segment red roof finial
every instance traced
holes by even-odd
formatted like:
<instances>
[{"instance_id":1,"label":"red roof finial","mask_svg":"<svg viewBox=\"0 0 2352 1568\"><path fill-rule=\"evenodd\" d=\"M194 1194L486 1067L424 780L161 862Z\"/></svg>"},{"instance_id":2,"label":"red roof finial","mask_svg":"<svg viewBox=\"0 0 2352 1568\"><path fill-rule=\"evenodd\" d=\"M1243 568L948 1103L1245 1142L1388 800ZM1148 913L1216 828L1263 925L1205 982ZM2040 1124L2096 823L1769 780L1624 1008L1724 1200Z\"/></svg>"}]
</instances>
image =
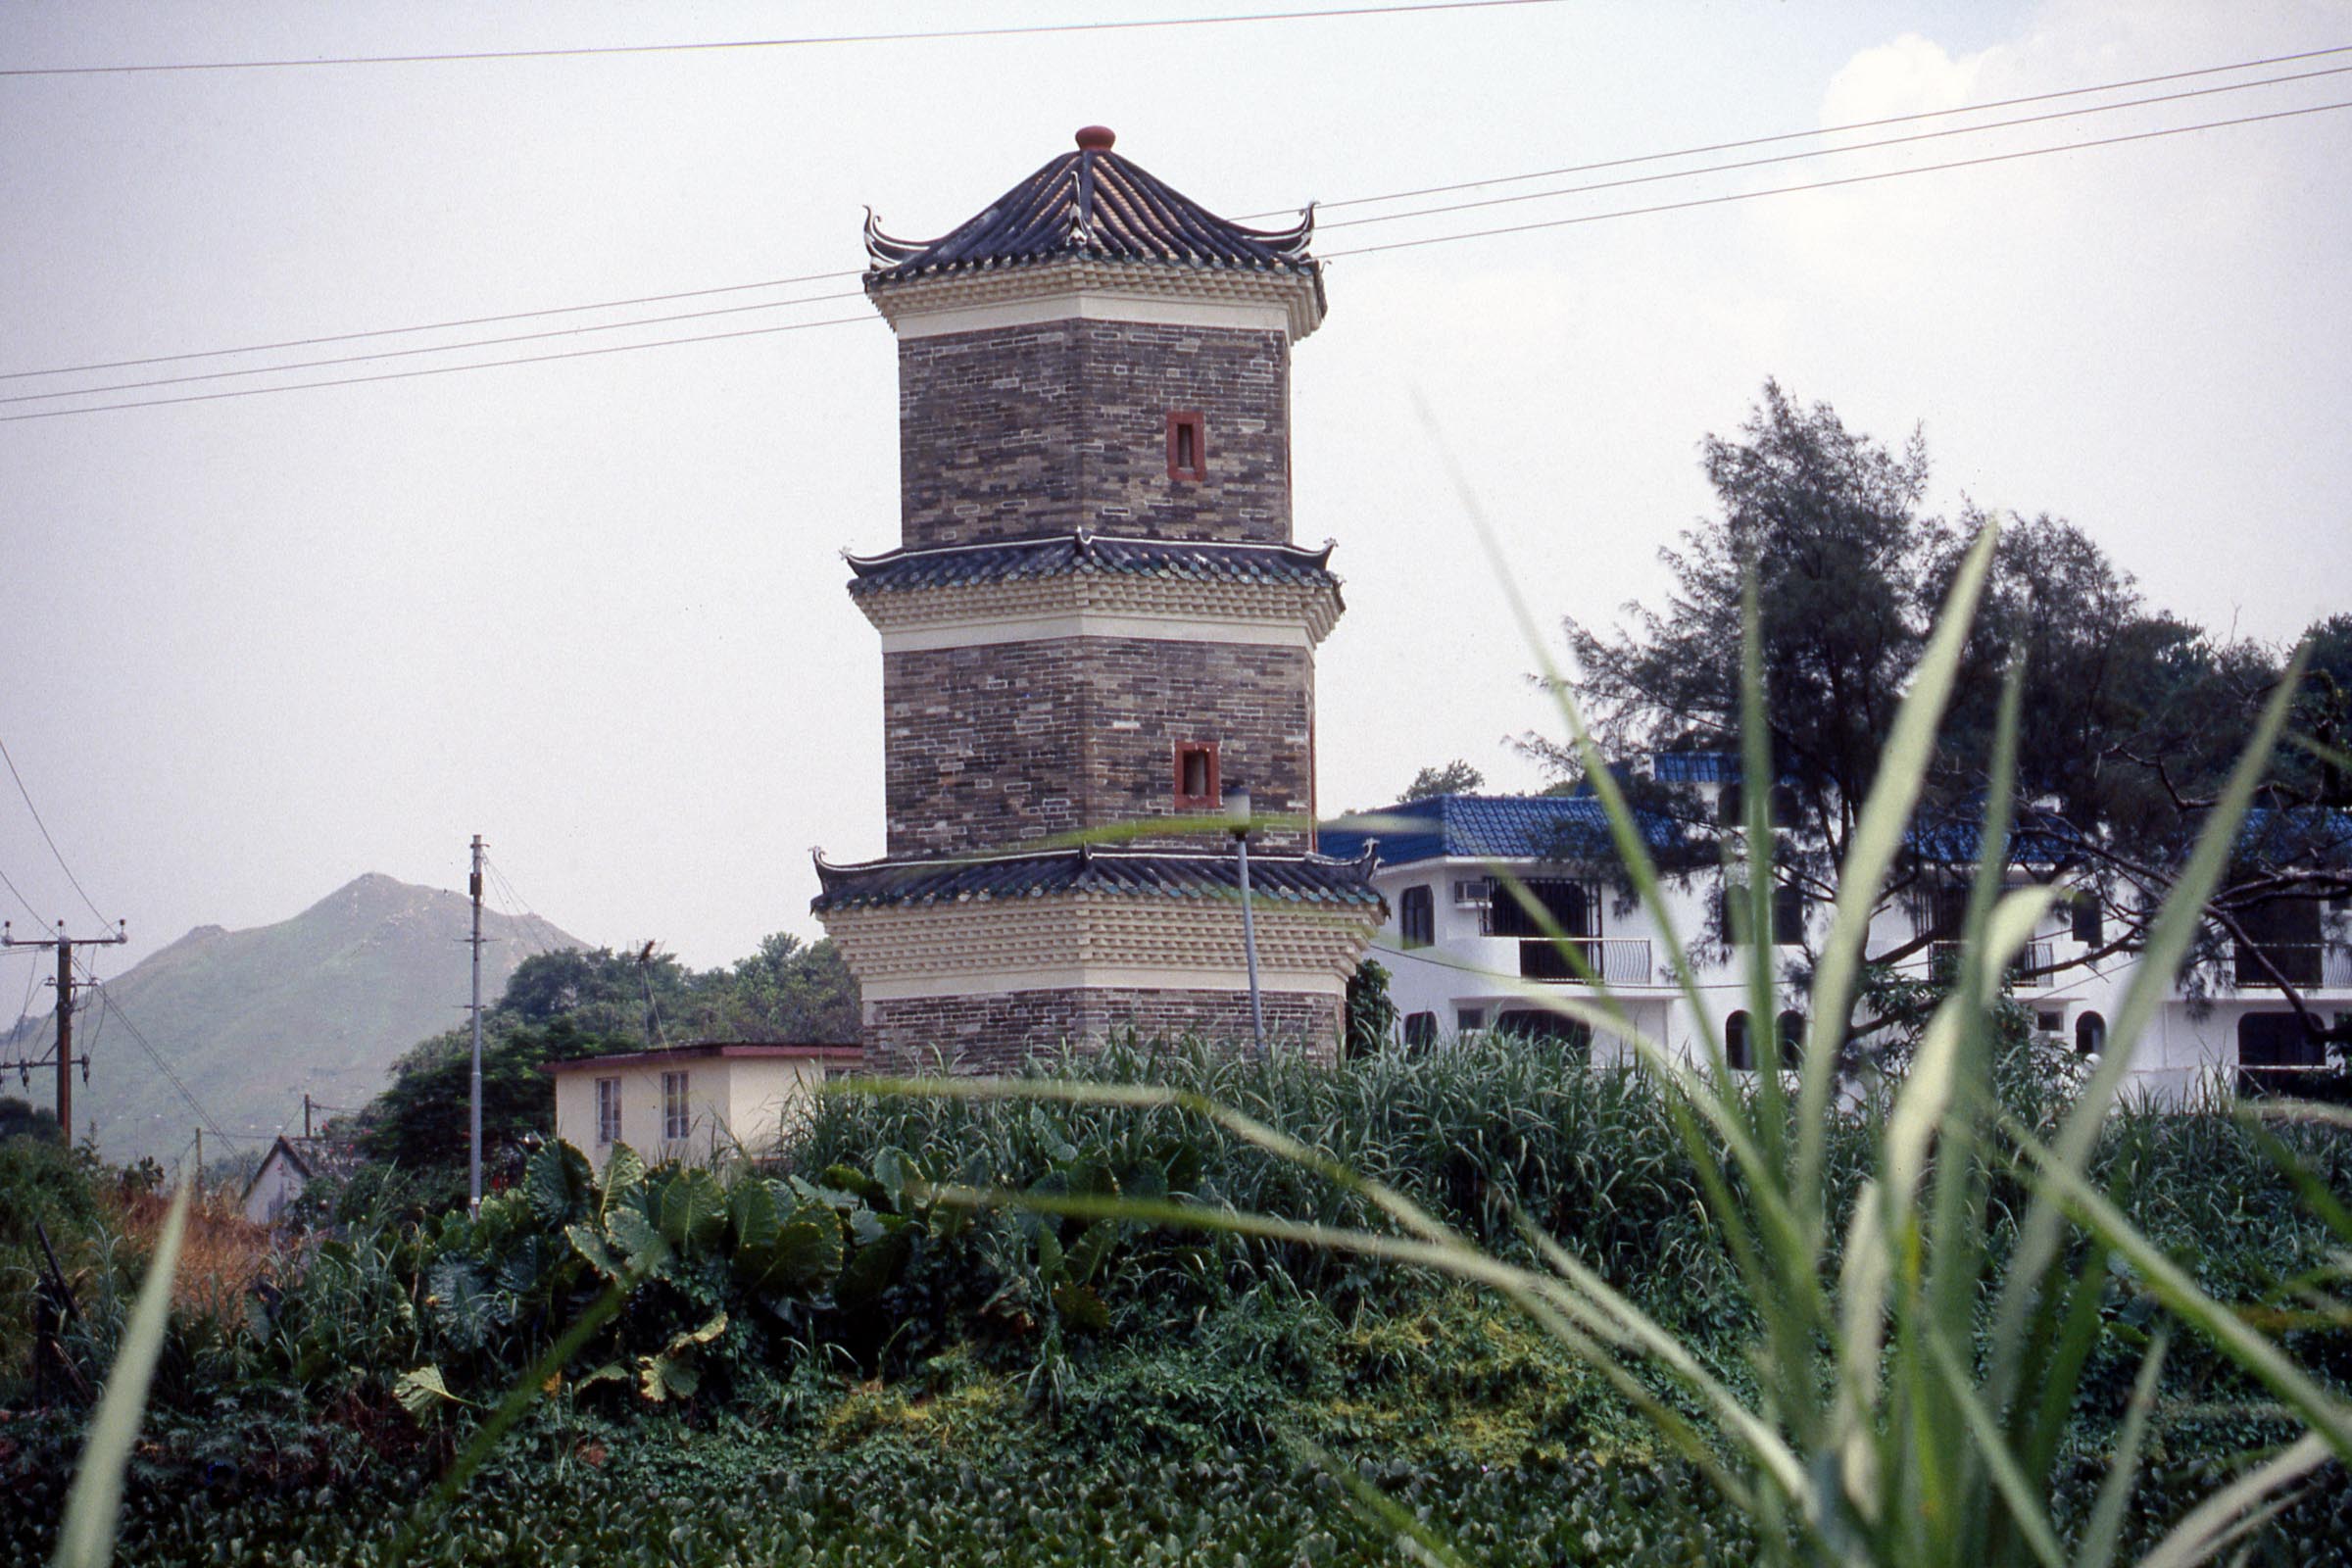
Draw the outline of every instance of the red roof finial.
<instances>
[{"instance_id":1,"label":"red roof finial","mask_svg":"<svg viewBox=\"0 0 2352 1568\"><path fill-rule=\"evenodd\" d=\"M1109 151L1115 143L1115 134L1109 127L1099 125L1089 125L1079 129L1075 135L1076 145L1083 151Z\"/></svg>"}]
</instances>

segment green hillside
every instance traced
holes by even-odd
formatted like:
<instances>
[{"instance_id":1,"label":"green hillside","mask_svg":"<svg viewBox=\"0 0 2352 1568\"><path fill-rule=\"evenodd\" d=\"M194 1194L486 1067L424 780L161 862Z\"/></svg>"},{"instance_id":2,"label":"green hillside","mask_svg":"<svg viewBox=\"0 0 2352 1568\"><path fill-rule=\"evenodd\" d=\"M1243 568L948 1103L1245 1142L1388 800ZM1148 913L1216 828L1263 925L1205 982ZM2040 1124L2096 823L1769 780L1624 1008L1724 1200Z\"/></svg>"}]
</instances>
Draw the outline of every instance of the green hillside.
<instances>
[{"instance_id":1,"label":"green hillside","mask_svg":"<svg viewBox=\"0 0 2352 1568\"><path fill-rule=\"evenodd\" d=\"M288 921L242 931L201 926L106 984L113 1010L88 1002L77 1019L76 1044L94 1056L88 1084L75 1091L76 1136L94 1126L105 1155L120 1162L150 1153L168 1161L189 1143L197 1116L132 1036L132 1025L230 1135L266 1140L283 1126L299 1132L303 1094L331 1106L358 1106L382 1088L391 1061L417 1041L462 1022L468 990L469 905L460 892L415 886L372 873L361 876ZM484 998L494 1002L516 964L533 954L584 945L542 919L484 912ZM45 1017L28 1022L18 1045L36 1056L53 1035L54 1021ZM36 1075L28 1097L45 1105L50 1087Z\"/></svg>"}]
</instances>

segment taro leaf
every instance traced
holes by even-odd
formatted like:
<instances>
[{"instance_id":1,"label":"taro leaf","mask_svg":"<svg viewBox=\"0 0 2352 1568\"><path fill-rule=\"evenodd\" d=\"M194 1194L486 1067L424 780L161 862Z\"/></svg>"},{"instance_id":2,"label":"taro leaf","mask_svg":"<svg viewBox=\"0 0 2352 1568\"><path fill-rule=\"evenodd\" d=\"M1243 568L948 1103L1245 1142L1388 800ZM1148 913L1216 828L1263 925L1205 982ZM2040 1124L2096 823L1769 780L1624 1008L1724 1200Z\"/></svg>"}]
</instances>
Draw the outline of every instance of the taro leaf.
<instances>
[{"instance_id":1,"label":"taro leaf","mask_svg":"<svg viewBox=\"0 0 2352 1568\"><path fill-rule=\"evenodd\" d=\"M533 1152L526 1163L522 1187L532 1213L544 1226L561 1227L582 1216L585 1200L594 1184L593 1174L584 1157L568 1145L554 1142Z\"/></svg>"},{"instance_id":2,"label":"taro leaf","mask_svg":"<svg viewBox=\"0 0 2352 1568\"><path fill-rule=\"evenodd\" d=\"M1063 1250L1054 1227L1049 1224L1040 1229L1035 1240L1040 1273L1049 1281L1059 1281L1065 1274L1065 1261Z\"/></svg>"},{"instance_id":3,"label":"taro leaf","mask_svg":"<svg viewBox=\"0 0 2352 1568\"><path fill-rule=\"evenodd\" d=\"M1168 1171L1158 1161L1145 1160L1130 1167L1121 1185L1124 1196L1134 1200L1148 1201L1165 1200L1171 1191Z\"/></svg>"},{"instance_id":4,"label":"taro leaf","mask_svg":"<svg viewBox=\"0 0 2352 1568\"><path fill-rule=\"evenodd\" d=\"M891 1201L892 1195L882 1182L848 1165L837 1164L827 1168L820 1178L824 1185L842 1193L852 1195L870 1204L885 1205Z\"/></svg>"},{"instance_id":5,"label":"taro leaf","mask_svg":"<svg viewBox=\"0 0 2352 1568\"><path fill-rule=\"evenodd\" d=\"M922 1177L921 1169L912 1158L894 1146L885 1146L873 1158L873 1177L887 1200L887 1206L894 1212L906 1213L906 1189L909 1180L920 1181Z\"/></svg>"},{"instance_id":6,"label":"taro leaf","mask_svg":"<svg viewBox=\"0 0 2352 1568\"><path fill-rule=\"evenodd\" d=\"M783 1208L774 1184L760 1178L748 1178L738 1183L729 1198L729 1216L735 1256L739 1263L747 1253L755 1253L772 1246L783 1222Z\"/></svg>"},{"instance_id":7,"label":"taro leaf","mask_svg":"<svg viewBox=\"0 0 2352 1568\"><path fill-rule=\"evenodd\" d=\"M1053 1290L1052 1297L1054 1305L1065 1320L1075 1326L1098 1331L1107 1329L1109 1322L1106 1306L1090 1288L1072 1281L1066 1281Z\"/></svg>"},{"instance_id":8,"label":"taro leaf","mask_svg":"<svg viewBox=\"0 0 2352 1568\"><path fill-rule=\"evenodd\" d=\"M878 1241L860 1247L842 1271L836 1290L836 1301L844 1308L853 1311L877 1307L884 1292L895 1283L911 1249L912 1235L903 1220Z\"/></svg>"},{"instance_id":9,"label":"taro leaf","mask_svg":"<svg viewBox=\"0 0 2352 1568\"><path fill-rule=\"evenodd\" d=\"M766 1245L738 1251L735 1258L736 1272L751 1291L773 1303L785 1297L809 1293L831 1282L841 1269L845 1252L840 1220L829 1208L812 1204L797 1208Z\"/></svg>"},{"instance_id":10,"label":"taro leaf","mask_svg":"<svg viewBox=\"0 0 2352 1568\"><path fill-rule=\"evenodd\" d=\"M900 1229L906 1223L902 1217L860 1206L847 1214L847 1219L853 1237L859 1246L869 1246Z\"/></svg>"},{"instance_id":11,"label":"taro leaf","mask_svg":"<svg viewBox=\"0 0 2352 1568\"><path fill-rule=\"evenodd\" d=\"M688 1167L678 1170L661 1189L654 1208L660 1232L675 1250L689 1256L707 1250L719 1241L728 1217L727 1194L710 1171L701 1167Z\"/></svg>"},{"instance_id":12,"label":"taro leaf","mask_svg":"<svg viewBox=\"0 0 2352 1568\"><path fill-rule=\"evenodd\" d=\"M564 1232L573 1250L599 1273L610 1279L619 1279L625 1272L625 1264L612 1252L603 1236L584 1225L572 1225Z\"/></svg>"},{"instance_id":13,"label":"taro leaf","mask_svg":"<svg viewBox=\"0 0 2352 1568\"><path fill-rule=\"evenodd\" d=\"M641 1396L654 1402L690 1397L699 1388L701 1372L695 1354L722 1335L728 1326L728 1316L723 1309L698 1329L675 1335L661 1353L640 1358L639 1385Z\"/></svg>"},{"instance_id":14,"label":"taro leaf","mask_svg":"<svg viewBox=\"0 0 2352 1568\"><path fill-rule=\"evenodd\" d=\"M671 1249L662 1234L645 1215L633 1208L621 1208L612 1215L609 1230L611 1240L627 1259L629 1270L641 1277L652 1277L664 1272L672 1255Z\"/></svg>"},{"instance_id":15,"label":"taro leaf","mask_svg":"<svg viewBox=\"0 0 2352 1568\"><path fill-rule=\"evenodd\" d=\"M397 1380L394 1390L396 1398L419 1424L427 1422L437 1411L442 1403L461 1403L448 1390L438 1365L428 1364L406 1373Z\"/></svg>"},{"instance_id":16,"label":"taro leaf","mask_svg":"<svg viewBox=\"0 0 2352 1568\"><path fill-rule=\"evenodd\" d=\"M496 1298L483 1290L478 1270L466 1259L445 1256L435 1261L426 1272L427 1301L454 1347L466 1351L478 1350L501 1316Z\"/></svg>"},{"instance_id":17,"label":"taro leaf","mask_svg":"<svg viewBox=\"0 0 2352 1568\"><path fill-rule=\"evenodd\" d=\"M643 1157L625 1143L616 1143L607 1158L598 1204L598 1218L607 1218L616 1203L637 1191L645 1182L647 1167Z\"/></svg>"},{"instance_id":18,"label":"taro leaf","mask_svg":"<svg viewBox=\"0 0 2352 1568\"><path fill-rule=\"evenodd\" d=\"M525 1298L532 1297L542 1284L542 1277L549 1265L549 1249L539 1235L526 1236L497 1266L494 1275L497 1288L516 1298Z\"/></svg>"},{"instance_id":19,"label":"taro leaf","mask_svg":"<svg viewBox=\"0 0 2352 1568\"><path fill-rule=\"evenodd\" d=\"M1093 1277L1117 1239L1117 1226L1109 1221L1098 1221L1088 1225L1075 1244L1067 1251L1067 1267L1071 1281L1082 1285Z\"/></svg>"}]
</instances>

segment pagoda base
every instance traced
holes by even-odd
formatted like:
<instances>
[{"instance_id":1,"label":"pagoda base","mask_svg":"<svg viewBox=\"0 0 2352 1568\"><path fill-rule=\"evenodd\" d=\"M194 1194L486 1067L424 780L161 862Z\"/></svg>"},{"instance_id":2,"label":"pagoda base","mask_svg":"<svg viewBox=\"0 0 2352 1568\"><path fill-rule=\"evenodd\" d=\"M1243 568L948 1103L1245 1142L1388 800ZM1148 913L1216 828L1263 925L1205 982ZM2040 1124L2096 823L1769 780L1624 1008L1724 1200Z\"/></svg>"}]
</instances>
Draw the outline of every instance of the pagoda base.
<instances>
[{"instance_id":1,"label":"pagoda base","mask_svg":"<svg viewBox=\"0 0 2352 1568\"><path fill-rule=\"evenodd\" d=\"M1033 1056L1098 1050L1108 1040L1130 1033L1145 1042L1192 1039L1246 1047L1253 1035L1247 992L1165 988L1066 988L873 1001L865 1004L862 1033L865 1069L885 1073L1000 1073L1013 1071ZM1336 1060L1345 1003L1342 995L1266 990L1261 998L1269 1048L1327 1064Z\"/></svg>"}]
</instances>

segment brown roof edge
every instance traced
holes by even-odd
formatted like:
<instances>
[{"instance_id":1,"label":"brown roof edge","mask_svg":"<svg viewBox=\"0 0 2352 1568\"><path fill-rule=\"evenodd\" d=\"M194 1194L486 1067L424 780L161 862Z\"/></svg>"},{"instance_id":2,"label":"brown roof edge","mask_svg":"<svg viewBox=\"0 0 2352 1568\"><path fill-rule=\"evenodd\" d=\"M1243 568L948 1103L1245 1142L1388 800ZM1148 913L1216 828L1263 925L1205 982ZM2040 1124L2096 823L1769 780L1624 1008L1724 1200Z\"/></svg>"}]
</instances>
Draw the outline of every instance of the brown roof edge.
<instances>
[{"instance_id":1,"label":"brown roof edge","mask_svg":"<svg viewBox=\"0 0 2352 1568\"><path fill-rule=\"evenodd\" d=\"M710 1042L640 1052L573 1058L546 1063L543 1069L552 1074L585 1069L642 1065L665 1062L719 1058L774 1058L855 1062L861 1058L861 1048L852 1045L734 1042Z\"/></svg>"}]
</instances>

